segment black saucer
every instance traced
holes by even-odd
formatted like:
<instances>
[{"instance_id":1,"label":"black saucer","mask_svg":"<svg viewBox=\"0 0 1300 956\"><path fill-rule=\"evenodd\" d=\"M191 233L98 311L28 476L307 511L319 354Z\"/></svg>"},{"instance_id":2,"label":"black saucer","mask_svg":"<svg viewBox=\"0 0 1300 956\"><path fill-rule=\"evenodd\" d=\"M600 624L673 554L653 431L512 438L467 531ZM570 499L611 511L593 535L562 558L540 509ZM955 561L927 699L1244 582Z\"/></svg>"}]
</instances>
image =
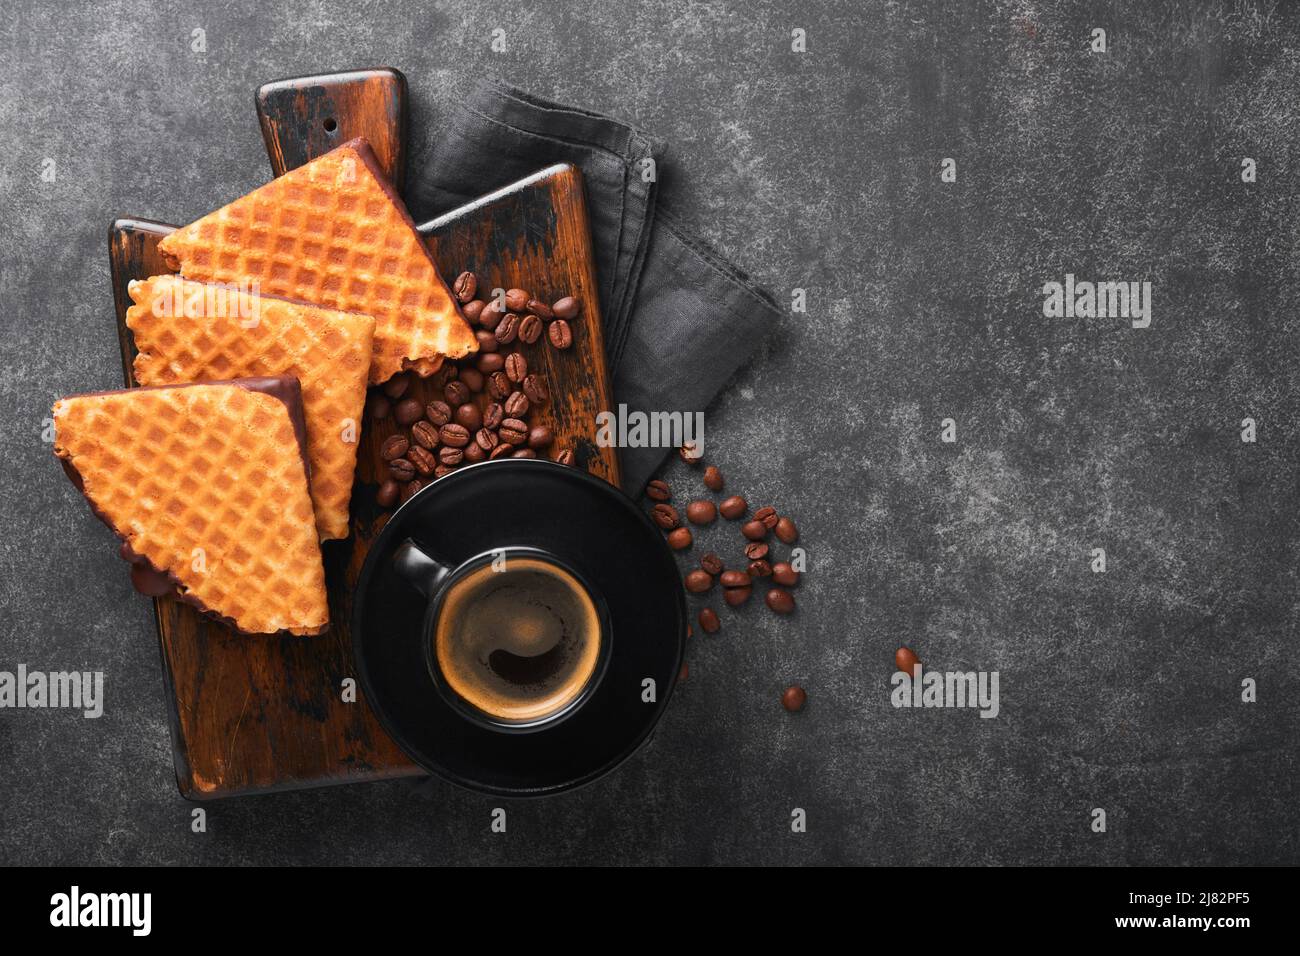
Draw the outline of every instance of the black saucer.
<instances>
[{"instance_id":1,"label":"black saucer","mask_svg":"<svg viewBox=\"0 0 1300 956\"><path fill-rule=\"evenodd\" d=\"M648 736L664 710L681 666L686 628L685 596L675 561L658 530L630 499L603 481L577 469L539 460L509 459L462 468L424 488L397 511L371 547L356 590L352 624L354 655L366 700L399 746L427 772L474 790L512 796L551 794L590 782L619 764ZM577 711L554 724L525 734L502 733L471 721L440 693L426 663L424 620L429 601L394 568L393 553L408 538L441 563L453 565L500 547L526 547L548 552L576 570L604 602L610 619L609 660L602 678ZM643 681L654 679L656 701L643 703Z\"/></svg>"}]
</instances>

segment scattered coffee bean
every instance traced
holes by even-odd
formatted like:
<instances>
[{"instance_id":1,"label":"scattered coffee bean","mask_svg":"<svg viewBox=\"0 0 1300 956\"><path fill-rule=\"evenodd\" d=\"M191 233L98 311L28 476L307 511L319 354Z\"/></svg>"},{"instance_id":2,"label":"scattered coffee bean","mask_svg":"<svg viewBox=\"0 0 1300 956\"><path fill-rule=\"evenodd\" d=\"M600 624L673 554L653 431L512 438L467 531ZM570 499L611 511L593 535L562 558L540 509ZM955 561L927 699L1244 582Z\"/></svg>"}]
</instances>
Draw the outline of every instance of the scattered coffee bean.
<instances>
[{"instance_id":1,"label":"scattered coffee bean","mask_svg":"<svg viewBox=\"0 0 1300 956\"><path fill-rule=\"evenodd\" d=\"M554 318L554 313L550 306L535 298L533 298L526 303L525 308L528 312L533 314L543 321L548 321Z\"/></svg>"},{"instance_id":2,"label":"scattered coffee bean","mask_svg":"<svg viewBox=\"0 0 1300 956\"><path fill-rule=\"evenodd\" d=\"M426 405L424 415L434 425L440 427L450 421L452 417L452 411L451 406L440 400L434 400Z\"/></svg>"},{"instance_id":3,"label":"scattered coffee bean","mask_svg":"<svg viewBox=\"0 0 1300 956\"><path fill-rule=\"evenodd\" d=\"M464 304L474 300L478 285L477 276L472 272L467 271L461 273L456 279L453 285L453 292L458 302Z\"/></svg>"},{"instance_id":4,"label":"scattered coffee bean","mask_svg":"<svg viewBox=\"0 0 1300 956\"><path fill-rule=\"evenodd\" d=\"M795 600L789 592L779 587L774 587L767 592L765 600L768 607L773 611L783 615L792 613L795 608Z\"/></svg>"},{"instance_id":5,"label":"scattered coffee bean","mask_svg":"<svg viewBox=\"0 0 1300 956\"><path fill-rule=\"evenodd\" d=\"M472 393L478 393L482 391L484 386L484 376L480 371L473 367L466 367L461 370L460 377L460 381L467 385Z\"/></svg>"},{"instance_id":6,"label":"scattered coffee bean","mask_svg":"<svg viewBox=\"0 0 1300 956\"><path fill-rule=\"evenodd\" d=\"M499 343L497 337L493 332L484 329L480 329L475 332L475 336L477 341L479 354L485 354L495 352L499 349Z\"/></svg>"},{"instance_id":7,"label":"scattered coffee bean","mask_svg":"<svg viewBox=\"0 0 1300 956\"><path fill-rule=\"evenodd\" d=\"M497 327L506 313L506 309L495 299L484 306L479 316L479 322L481 326L489 331L494 331Z\"/></svg>"},{"instance_id":8,"label":"scattered coffee bean","mask_svg":"<svg viewBox=\"0 0 1300 956\"><path fill-rule=\"evenodd\" d=\"M483 428L494 429L499 427L504 417L503 408L499 403L494 402L489 404L484 408L483 415Z\"/></svg>"},{"instance_id":9,"label":"scattered coffee bean","mask_svg":"<svg viewBox=\"0 0 1300 956\"><path fill-rule=\"evenodd\" d=\"M521 342L530 345L535 344L539 339L543 331L543 322L536 314L528 313L522 317L519 326L518 337Z\"/></svg>"},{"instance_id":10,"label":"scattered coffee bean","mask_svg":"<svg viewBox=\"0 0 1300 956\"><path fill-rule=\"evenodd\" d=\"M505 296L505 304L508 310L512 312L520 312L526 309L528 303L532 297L527 291L517 288L513 288L506 291Z\"/></svg>"},{"instance_id":11,"label":"scattered coffee bean","mask_svg":"<svg viewBox=\"0 0 1300 956\"><path fill-rule=\"evenodd\" d=\"M665 503L655 504L651 511L652 520L663 530L670 530L677 527L680 522L677 510L670 505Z\"/></svg>"},{"instance_id":12,"label":"scattered coffee bean","mask_svg":"<svg viewBox=\"0 0 1300 956\"><path fill-rule=\"evenodd\" d=\"M407 398L398 403L394 411L394 417L398 424L405 426L410 426L423 417L425 408L417 399Z\"/></svg>"},{"instance_id":13,"label":"scattered coffee bean","mask_svg":"<svg viewBox=\"0 0 1300 956\"><path fill-rule=\"evenodd\" d=\"M379 392L374 392L369 397L367 401L368 412L371 418L377 420L381 420L387 418L391 413L391 403L386 396Z\"/></svg>"},{"instance_id":14,"label":"scattered coffee bean","mask_svg":"<svg viewBox=\"0 0 1300 956\"><path fill-rule=\"evenodd\" d=\"M404 374L398 374L389 379L383 386L383 392L389 398L395 400L401 398L406 392L410 385L410 380L408 376Z\"/></svg>"},{"instance_id":15,"label":"scattered coffee bean","mask_svg":"<svg viewBox=\"0 0 1300 956\"><path fill-rule=\"evenodd\" d=\"M701 569L696 569L689 572L685 578L685 588L692 593L703 593L711 589L714 583L711 575Z\"/></svg>"},{"instance_id":16,"label":"scattered coffee bean","mask_svg":"<svg viewBox=\"0 0 1300 956\"><path fill-rule=\"evenodd\" d=\"M438 463L431 451L421 446L416 445L410 448L407 453L407 458L414 466L418 474L422 476L427 476L432 474Z\"/></svg>"},{"instance_id":17,"label":"scattered coffee bean","mask_svg":"<svg viewBox=\"0 0 1300 956\"><path fill-rule=\"evenodd\" d=\"M748 543L745 550L746 557L751 560L757 560L765 558L768 555L769 547L766 542L760 541L756 541Z\"/></svg>"},{"instance_id":18,"label":"scattered coffee bean","mask_svg":"<svg viewBox=\"0 0 1300 956\"><path fill-rule=\"evenodd\" d=\"M798 531L794 522L789 517L781 517L775 524L774 531L778 539L787 544L794 544L798 538Z\"/></svg>"},{"instance_id":19,"label":"scattered coffee bean","mask_svg":"<svg viewBox=\"0 0 1300 956\"><path fill-rule=\"evenodd\" d=\"M748 566L748 573L751 578L767 577L773 574L773 567L765 560L753 560Z\"/></svg>"},{"instance_id":20,"label":"scattered coffee bean","mask_svg":"<svg viewBox=\"0 0 1300 956\"><path fill-rule=\"evenodd\" d=\"M505 400L503 406L506 417L523 418L528 412L530 408L530 403L526 395L521 391L516 390L509 395Z\"/></svg>"},{"instance_id":21,"label":"scattered coffee bean","mask_svg":"<svg viewBox=\"0 0 1300 956\"><path fill-rule=\"evenodd\" d=\"M672 549L677 550L682 550L691 547L693 541L693 537L689 529L685 527L679 527L672 530L667 536L667 542Z\"/></svg>"},{"instance_id":22,"label":"scattered coffee bean","mask_svg":"<svg viewBox=\"0 0 1300 956\"><path fill-rule=\"evenodd\" d=\"M752 587L733 587L724 590L724 601L730 606L735 607L745 603L750 597L752 593Z\"/></svg>"},{"instance_id":23,"label":"scattered coffee bean","mask_svg":"<svg viewBox=\"0 0 1300 956\"><path fill-rule=\"evenodd\" d=\"M542 425L538 425L533 427L529 430L527 442L529 447L538 450L543 449L551 445L553 441L553 434L550 428Z\"/></svg>"},{"instance_id":24,"label":"scattered coffee bean","mask_svg":"<svg viewBox=\"0 0 1300 956\"><path fill-rule=\"evenodd\" d=\"M488 376L487 385L488 394L495 400L499 401L504 399L512 392L512 384L509 379L503 371L497 371Z\"/></svg>"},{"instance_id":25,"label":"scattered coffee bean","mask_svg":"<svg viewBox=\"0 0 1300 956\"><path fill-rule=\"evenodd\" d=\"M473 300L462 305L462 312L466 319L472 324L476 324L481 322L481 315L486 304L479 300Z\"/></svg>"},{"instance_id":26,"label":"scattered coffee bean","mask_svg":"<svg viewBox=\"0 0 1300 956\"><path fill-rule=\"evenodd\" d=\"M914 669L920 662L917 656L910 648L904 647L900 647L895 654L895 664L896 670L909 674L914 674Z\"/></svg>"},{"instance_id":27,"label":"scattered coffee bean","mask_svg":"<svg viewBox=\"0 0 1300 956\"><path fill-rule=\"evenodd\" d=\"M441 448L438 453L438 460L442 465L453 468L459 465L464 461L465 453L462 449L448 446ZM475 445L469 447L478 447Z\"/></svg>"},{"instance_id":28,"label":"scattered coffee bean","mask_svg":"<svg viewBox=\"0 0 1300 956\"><path fill-rule=\"evenodd\" d=\"M489 375L499 371L504 367L504 356L496 352L491 353L479 354L475 362L475 367L482 375Z\"/></svg>"},{"instance_id":29,"label":"scattered coffee bean","mask_svg":"<svg viewBox=\"0 0 1300 956\"><path fill-rule=\"evenodd\" d=\"M792 685L785 690L782 695L782 705L788 712L795 713L801 711L805 705L807 700L807 695L804 689L797 685Z\"/></svg>"},{"instance_id":30,"label":"scattered coffee bean","mask_svg":"<svg viewBox=\"0 0 1300 956\"><path fill-rule=\"evenodd\" d=\"M717 510L713 502L705 500L697 500L689 503L686 510L688 520L697 525L709 525L716 519Z\"/></svg>"},{"instance_id":31,"label":"scattered coffee bean","mask_svg":"<svg viewBox=\"0 0 1300 956\"><path fill-rule=\"evenodd\" d=\"M380 451L381 457L386 461L392 461L405 455L410 443L406 438L400 435L392 435L383 442Z\"/></svg>"},{"instance_id":32,"label":"scattered coffee bean","mask_svg":"<svg viewBox=\"0 0 1300 956\"><path fill-rule=\"evenodd\" d=\"M724 563L714 552L708 552L700 560L701 567L708 573L715 576L721 574L724 569Z\"/></svg>"},{"instance_id":33,"label":"scattered coffee bean","mask_svg":"<svg viewBox=\"0 0 1300 956\"><path fill-rule=\"evenodd\" d=\"M390 473L394 479L400 482L408 482L415 477L416 470L412 462L405 458L398 458L388 463Z\"/></svg>"},{"instance_id":34,"label":"scattered coffee bean","mask_svg":"<svg viewBox=\"0 0 1300 956\"><path fill-rule=\"evenodd\" d=\"M517 384L521 383L528 374L528 365L527 360L523 354L515 352L506 356L504 372L510 381Z\"/></svg>"},{"instance_id":35,"label":"scattered coffee bean","mask_svg":"<svg viewBox=\"0 0 1300 956\"><path fill-rule=\"evenodd\" d=\"M728 570L721 573L720 580L724 588L747 587L751 586L751 580L749 576L746 572L734 570Z\"/></svg>"},{"instance_id":36,"label":"scattered coffee bean","mask_svg":"<svg viewBox=\"0 0 1300 956\"><path fill-rule=\"evenodd\" d=\"M486 428L482 428L475 432L475 445L485 452L492 451L501 443L496 431Z\"/></svg>"},{"instance_id":37,"label":"scattered coffee bean","mask_svg":"<svg viewBox=\"0 0 1300 956\"><path fill-rule=\"evenodd\" d=\"M758 509L753 515L753 519L761 522L767 530L772 530L776 525L779 519L776 510L769 506Z\"/></svg>"},{"instance_id":38,"label":"scattered coffee bean","mask_svg":"<svg viewBox=\"0 0 1300 956\"><path fill-rule=\"evenodd\" d=\"M505 418L498 429L498 434L502 442L514 445L522 445L528 438L528 428L525 422L516 418Z\"/></svg>"},{"instance_id":39,"label":"scattered coffee bean","mask_svg":"<svg viewBox=\"0 0 1300 956\"><path fill-rule=\"evenodd\" d=\"M403 485L400 494L400 500L403 504L416 494L424 487L424 483L418 479L413 479Z\"/></svg>"},{"instance_id":40,"label":"scattered coffee bean","mask_svg":"<svg viewBox=\"0 0 1300 956\"><path fill-rule=\"evenodd\" d=\"M543 404L548 400L549 394L544 379L536 374L530 374L524 378L523 391L530 401L536 404Z\"/></svg>"},{"instance_id":41,"label":"scattered coffee bean","mask_svg":"<svg viewBox=\"0 0 1300 956\"><path fill-rule=\"evenodd\" d=\"M800 578L800 573L794 570L790 564L785 562L778 562L772 566L772 573L773 579L776 583L785 587L793 587L798 585Z\"/></svg>"},{"instance_id":42,"label":"scattered coffee bean","mask_svg":"<svg viewBox=\"0 0 1300 956\"><path fill-rule=\"evenodd\" d=\"M512 458L525 459L534 459L537 457L536 452L532 449L525 447L523 448L517 448L512 454Z\"/></svg>"},{"instance_id":43,"label":"scattered coffee bean","mask_svg":"<svg viewBox=\"0 0 1300 956\"><path fill-rule=\"evenodd\" d=\"M463 381L456 380L446 384L444 390L444 395L448 404L454 408L465 403L471 399L471 393L467 385Z\"/></svg>"},{"instance_id":44,"label":"scattered coffee bean","mask_svg":"<svg viewBox=\"0 0 1300 956\"><path fill-rule=\"evenodd\" d=\"M456 409L454 417L454 421L470 432L474 432L482 427L482 414L476 405L471 402L467 402Z\"/></svg>"},{"instance_id":45,"label":"scattered coffee bean","mask_svg":"<svg viewBox=\"0 0 1300 956\"><path fill-rule=\"evenodd\" d=\"M486 460L486 453L482 447L475 442L467 445L464 450L464 456L466 463L473 464Z\"/></svg>"},{"instance_id":46,"label":"scattered coffee bean","mask_svg":"<svg viewBox=\"0 0 1300 956\"><path fill-rule=\"evenodd\" d=\"M718 467L711 465L704 470L703 481L707 488L713 491L721 491L724 486L724 481L722 473Z\"/></svg>"},{"instance_id":47,"label":"scattered coffee bean","mask_svg":"<svg viewBox=\"0 0 1300 956\"><path fill-rule=\"evenodd\" d=\"M566 350L572 345L573 339L572 329L567 321L558 318L547 326L548 339L551 345L558 350Z\"/></svg>"},{"instance_id":48,"label":"scattered coffee bean","mask_svg":"<svg viewBox=\"0 0 1300 956\"><path fill-rule=\"evenodd\" d=\"M509 344L517 338L520 319L517 314L510 312L505 315L495 329L495 334L499 343L503 345Z\"/></svg>"},{"instance_id":49,"label":"scattered coffee bean","mask_svg":"<svg viewBox=\"0 0 1300 956\"><path fill-rule=\"evenodd\" d=\"M665 482L655 478L647 483L645 491L646 496L652 500L661 502L670 500L671 496L670 486Z\"/></svg>"},{"instance_id":50,"label":"scattered coffee bean","mask_svg":"<svg viewBox=\"0 0 1300 956\"><path fill-rule=\"evenodd\" d=\"M490 460L495 460L502 457L512 455L515 447L507 443L503 442L494 447L489 454Z\"/></svg>"},{"instance_id":51,"label":"scattered coffee bean","mask_svg":"<svg viewBox=\"0 0 1300 956\"><path fill-rule=\"evenodd\" d=\"M390 508L397 502L400 491L400 488L397 482L391 479L387 479L380 485L376 495L376 502L382 508Z\"/></svg>"},{"instance_id":52,"label":"scattered coffee bean","mask_svg":"<svg viewBox=\"0 0 1300 956\"><path fill-rule=\"evenodd\" d=\"M576 463L576 457L573 449L563 449L555 459L557 463L567 466L574 466Z\"/></svg>"},{"instance_id":53,"label":"scattered coffee bean","mask_svg":"<svg viewBox=\"0 0 1300 956\"><path fill-rule=\"evenodd\" d=\"M741 529L742 533L745 537L755 541L761 540L767 536L767 528L760 520L751 520L743 525Z\"/></svg>"},{"instance_id":54,"label":"scattered coffee bean","mask_svg":"<svg viewBox=\"0 0 1300 956\"><path fill-rule=\"evenodd\" d=\"M748 506L746 500L738 494L727 498L722 501L719 506L719 510L723 517L732 520L742 517L747 510Z\"/></svg>"},{"instance_id":55,"label":"scattered coffee bean","mask_svg":"<svg viewBox=\"0 0 1300 956\"><path fill-rule=\"evenodd\" d=\"M452 422L442 426L439 433L440 441L445 445L461 448L468 444L470 437L468 430L462 425Z\"/></svg>"},{"instance_id":56,"label":"scattered coffee bean","mask_svg":"<svg viewBox=\"0 0 1300 956\"><path fill-rule=\"evenodd\" d=\"M424 419L412 425L411 435L412 439L423 448L431 450L437 446L439 439L439 432L437 427Z\"/></svg>"},{"instance_id":57,"label":"scattered coffee bean","mask_svg":"<svg viewBox=\"0 0 1300 956\"><path fill-rule=\"evenodd\" d=\"M580 308L580 302L575 297L569 296L565 296L552 304L551 308L555 317L560 320L571 320L579 314Z\"/></svg>"},{"instance_id":58,"label":"scattered coffee bean","mask_svg":"<svg viewBox=\"0 0 1300 956\"><path fill-rule=\"evenodd\" d=\"M717 633L720 628L720 621L716 612L711 608L706 607L701 610L698 615L698 622L702 630L708 634L712 634Z\"/></svg>"},{"instance_id":59,"label":"scattered coffee bean","mask_svg":"<svg viewBox=\"0 0 1300 956\"><path fill-rule=\"evenodd\" d=\"M678 450L679 458L685 463L692 466L697 466L700 462L702 457L697 448L696 443L687 441Z\"/></svg>"},{"instance_id":60,"label":"scattered coffee bean","mask_svg":"<svg viewBox=\"0 0 1300 956\"><path fill-rule=\"evenodd\" d=\"M440 391L445 387L447 383L459 377L459 370L458 366L450 362L443 362L437 371L429 380L435 391Z\"/></svg>"}]
</instances>

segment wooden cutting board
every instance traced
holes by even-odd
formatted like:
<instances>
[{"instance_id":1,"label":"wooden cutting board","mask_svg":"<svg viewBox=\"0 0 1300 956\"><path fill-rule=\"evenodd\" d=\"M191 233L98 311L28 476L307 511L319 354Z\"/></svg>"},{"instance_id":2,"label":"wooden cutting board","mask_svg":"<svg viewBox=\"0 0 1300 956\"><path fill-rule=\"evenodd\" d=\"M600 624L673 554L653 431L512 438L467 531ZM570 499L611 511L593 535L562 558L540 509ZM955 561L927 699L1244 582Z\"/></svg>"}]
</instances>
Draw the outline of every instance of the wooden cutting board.
<instances>
[{"instance_id":1,"label":"wooden cutting board","mask_svg":"<svg viewBox=\"0 0 1300 956\"><path fill-rule=\"evenodd\" d=\"M155 601L165 677L174 705L170 716L177 782L184 797L199 799L416 775L421 773L382 729L357 687L354 702L344 698L354 672L349 629L352 590L371 543L388 518L374 502L378 481L384 473L378 447L396 426L367 420L363 431L352 504L353 537L323 545L332 622L328 633L312 638L243 636L169 597ZM519 286L548 301L570 293L584 301L571 349L559 353L542 342L526 350L530 365L544 371L552 400L529 420L551 426L557 437L553 452L573 447L580 466L618 485L617 452L595 445L595 414L612 407L581 172L558 164L419 227L448 281L465 268L476 271L489 288ZM276 175L360 134L383 143L375 152L391 174L399 175L404 161L405 81L395 70L377 70L277 82L261 89L257 101L268 149ZM157 251L157 241L175 227L142 219L118 219L110 228L109 249L126 386L134 386L132 336L125 322L130 280L168 272ZM432 398L432 384L420 382L416 394Z\"/></svg>"}]
</instances>

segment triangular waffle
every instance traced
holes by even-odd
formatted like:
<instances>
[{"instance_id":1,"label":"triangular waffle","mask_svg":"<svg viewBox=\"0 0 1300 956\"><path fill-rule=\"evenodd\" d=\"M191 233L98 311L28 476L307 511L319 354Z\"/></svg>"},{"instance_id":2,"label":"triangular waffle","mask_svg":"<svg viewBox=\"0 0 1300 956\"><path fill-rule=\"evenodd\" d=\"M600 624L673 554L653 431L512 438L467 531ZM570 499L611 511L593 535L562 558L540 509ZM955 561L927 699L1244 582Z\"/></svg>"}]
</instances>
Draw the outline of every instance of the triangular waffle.
<instances>
[{"instance_id":1,"label":"triangular waffle","mask_svg":"<svg viewBox=\"0 0 1300 956\"><path fill-rule=\"evenodd\" d=\"M300 381L311 469L311 492L321 540L347 537L348 509L355 470L375 322L371 317L251 294L239 289L187 281L174 276L159 276L131 283L128 291L134 303L125 316L139 353L134 360L135 379L144 386L259 376L293 375Z\"/></svg>"},{"instance_id":2,"label":"triangular waffle","mask_svg":"<svg viewBox=\"0 0 1300 956\"><path fill-rule=\"evenodd\" d=\"M324 576L305 470L290 409L281 398L234 383L138 389L72 397L54 403L55 449L95 511L124 541L124 551L174 579L177 596L230 621L237 629L251 633L318 634L329 621Z\"/></svg>"},{"instance_id":3,"label":"triangular waffle","mask_svg":"<svg viewBox=\"0 0 1300 956\"><path fill-rule=\"evenodd\" d=\"M375 316L376 327L369 381L375 385L408 368L424 376L436 373L444 358L457 359L475 351L478 345L401 201L382 174L367 142L356 138L164 238L158 246L168 264L192 280L229 282L252 281L258 292Z\"/></svg>"}]
</instances>

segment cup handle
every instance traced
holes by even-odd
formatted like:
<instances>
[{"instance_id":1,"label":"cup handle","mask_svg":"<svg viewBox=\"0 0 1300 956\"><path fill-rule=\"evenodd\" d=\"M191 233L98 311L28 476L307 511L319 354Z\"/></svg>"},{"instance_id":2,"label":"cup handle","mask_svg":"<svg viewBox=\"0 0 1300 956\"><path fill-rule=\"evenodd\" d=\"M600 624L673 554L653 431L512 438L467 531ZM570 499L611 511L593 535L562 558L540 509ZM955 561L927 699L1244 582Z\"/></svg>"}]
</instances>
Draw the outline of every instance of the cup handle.
<instances>
[{"instance_id":1,"label":"cup handle","mask_svg":"<svg viewBox=\"0 0 1300 956\"><path fill-rule=\"evenodd\" d=\"M403 578L427 597L432 597L452 569L432 558L409 538L396 548L393 558L394 565L399 574Z\"/></svg>"}]
</instances>

